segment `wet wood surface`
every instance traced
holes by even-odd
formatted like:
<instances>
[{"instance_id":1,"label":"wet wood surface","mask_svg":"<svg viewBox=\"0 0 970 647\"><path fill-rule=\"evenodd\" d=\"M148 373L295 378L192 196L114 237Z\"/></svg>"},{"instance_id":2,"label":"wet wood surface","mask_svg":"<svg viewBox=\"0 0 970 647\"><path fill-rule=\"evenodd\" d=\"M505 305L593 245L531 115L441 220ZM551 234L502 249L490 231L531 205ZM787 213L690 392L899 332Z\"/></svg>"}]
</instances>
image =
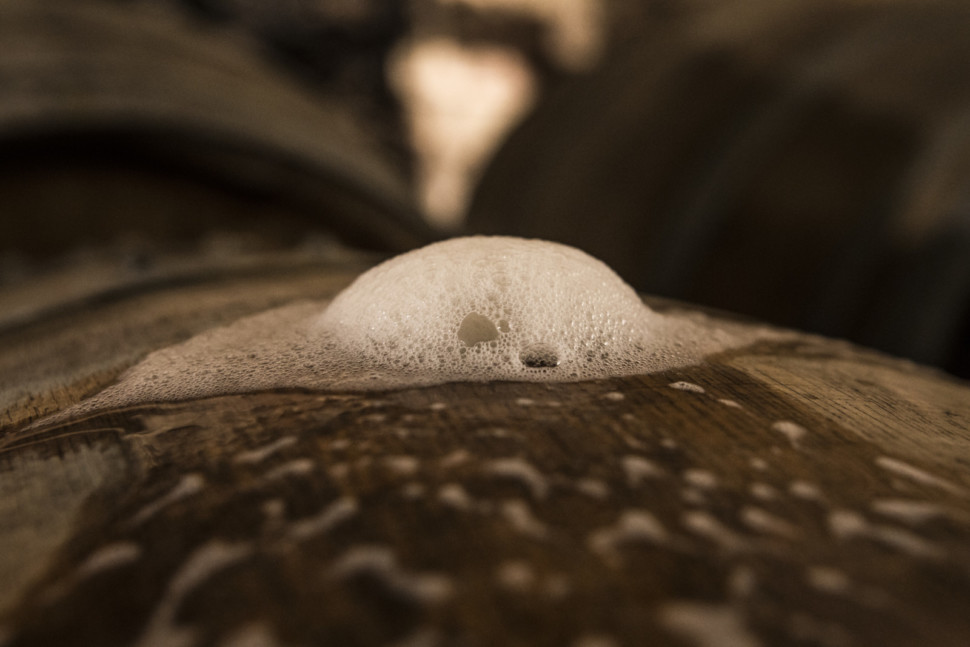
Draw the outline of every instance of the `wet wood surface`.
<instances>
[{"instance_id":1,"label":"wet wood surface","mask_svg":"<svg viewBox=\"0 0 970 647\"><path fill-rule=\"evenodd\" d=\"M970 391L966 384L914 365L817 337L755 345L665 373L569 384L468 383L371 393L276 392L236 394L183 402L142 404L46 425L42 418L103 387L147 351L283 301L331 296L358 271L329 261L303 261L272 272L211 270L104 291L77 292L67 307L34 309L0 329L5 397L0 455L0 642L4 647L42 645L642 645L754 646L781 645L966 645L970 634Z\"/></svg>"}]
</instances>

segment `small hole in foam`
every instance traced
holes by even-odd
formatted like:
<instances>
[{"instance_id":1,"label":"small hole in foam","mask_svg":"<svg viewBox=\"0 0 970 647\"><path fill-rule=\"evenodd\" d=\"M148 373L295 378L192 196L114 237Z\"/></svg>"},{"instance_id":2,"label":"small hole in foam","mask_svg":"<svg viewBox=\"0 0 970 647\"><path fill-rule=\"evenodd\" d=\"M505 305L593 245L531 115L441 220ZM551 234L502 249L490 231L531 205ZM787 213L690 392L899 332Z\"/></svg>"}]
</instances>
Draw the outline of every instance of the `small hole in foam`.
<instances>
[{"instance_id":1,"label":"small hole in foam","mask_svg":"<svg viewBox=\"0 0 970 647\"><path fill-rule=\"evenodd\" d=\"M529 368L552 368L557 367L560 363L559 353L556 349L547 344L532 344L521 351L519 357L522 364Z\"/></svg>"}]
</instances>

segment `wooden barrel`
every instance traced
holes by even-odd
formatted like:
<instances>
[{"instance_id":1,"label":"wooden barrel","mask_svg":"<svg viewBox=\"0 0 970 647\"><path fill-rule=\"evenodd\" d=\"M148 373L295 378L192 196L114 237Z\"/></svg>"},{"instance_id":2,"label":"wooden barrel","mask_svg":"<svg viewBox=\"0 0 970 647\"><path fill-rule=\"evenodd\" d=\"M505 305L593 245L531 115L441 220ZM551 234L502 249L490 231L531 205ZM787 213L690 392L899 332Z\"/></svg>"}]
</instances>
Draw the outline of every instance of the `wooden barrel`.
<instances>
[{"instance_id":1,"label":"wooden barrel","mask_svg":"<svg viewBox=\"0 0 970 647\"><path fill-rule=\"evenodd\" d=\"M275 258L200 270L189 279L110 281L60 305L21 310L30 322L0 327L4 409L0 448L0 643L6 647L53 645L724 645L965 645L970 635L970 387L913 364L823 338L804 336L736 349L669 372L579 383L458 383L385 392L262 391L167 403L145 402L45 424L42 417L99 390L146 352L247 312L299 298L327 299L355 274L348 263L281 251ZM45 292L29 282L20 293L0 292L4 303ZM63 273L96 276L92 265Z\"/></svg>"},{"instance_id":2,"label":"wooden barrel","mask_svg":"<svg viewBox=\"0 0 970 647\"><path fill-rule=\"evenodd\" d=\"M970 376L967 345L970 334L970 244L967 232L967 175L970 170L970 39L970 10L960 2L834 2L814 0L780 3L779 2L658 3L653 18L624 28L632 33L595 72L555 87L497 155L479 186L471 214L471 231L549 238L577 246L605 260L638 289L852 340Z\"/></svg>"},{"instance_id":3,"label":"wooden barrel","mask_svg":"<svg viewBox=\"0 0 970 647\"><path fill-rule=\"evenodd\" d=\"M303 299L328 300L375 259L328 236L390 250L413 245L428 233L410 220L394 155L368 137L366 114L312 96L252 54L251 43L148 3L52 1L0 4L4 49L0 98L4 249L37 244L20 266L5 254L0 293L0 646L254 647L344 645L769 646L965 646L970 632L970 387L936 371L825 338L803 335L737 348L669 372L576 383L458 383L382 392L286 390L238 393L174 402L145 402L53 418L108 386L149 352L265 309ZM157 47L159 52L124 62L111 53ZM111 87L104 93L79 80L91 69ZM657 311L683 307L651 298ZM100 77L103 60L118 73Z\"/></svg>"},{"instance_id":4,"label":"wooden barrel","mask_svg":"<svg viewBox=\"0 0 970 647\"><path fill-rule=\"evenodd\" d=\"M128 238L183 241L197 239L210 230L257 230L263 237L292 238L312 229L324 231L360 248L403 251L433 237L413 207L402 133L370 87L346 90L335 83L313 85L265 54L266 43L234 24L215 25L165 5L103 1L8 0L0 8L0 182L4 216L0 223L0 251L13 249L33 257L51 256L87 243ZM376 83L371 73L358 84Z\"/></svg>"}]
</instances>

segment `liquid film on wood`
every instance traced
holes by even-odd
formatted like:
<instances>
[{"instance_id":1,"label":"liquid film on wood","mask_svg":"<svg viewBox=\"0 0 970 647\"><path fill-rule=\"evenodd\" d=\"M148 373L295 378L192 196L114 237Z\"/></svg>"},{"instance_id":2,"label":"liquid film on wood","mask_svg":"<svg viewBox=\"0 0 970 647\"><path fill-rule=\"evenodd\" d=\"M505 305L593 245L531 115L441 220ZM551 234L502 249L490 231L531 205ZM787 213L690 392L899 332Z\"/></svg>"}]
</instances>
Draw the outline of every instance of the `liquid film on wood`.
<instances>
[{"instance_id":1,"label":"liquid film on wood","mask_svg":"<svg viewBox=\"0 0 970 647\"><path fill-rule=\"evenodd\" d=\"M581 251L558 243L505 237L465 237L436 243L391 259L371 269L330 302L299 302L238 320L231 325L209 330L183 343L153 352L123 375L118 383L80 405L85 410L138 402L182 400L220 394L282 388L303 388L323 390L380 390L462 381L575 381L655 372L699 362L704 356L779 334L765 329L745 328L694 313L661 314L650 309L609 267Z\"/></svg>"}]
</instances>

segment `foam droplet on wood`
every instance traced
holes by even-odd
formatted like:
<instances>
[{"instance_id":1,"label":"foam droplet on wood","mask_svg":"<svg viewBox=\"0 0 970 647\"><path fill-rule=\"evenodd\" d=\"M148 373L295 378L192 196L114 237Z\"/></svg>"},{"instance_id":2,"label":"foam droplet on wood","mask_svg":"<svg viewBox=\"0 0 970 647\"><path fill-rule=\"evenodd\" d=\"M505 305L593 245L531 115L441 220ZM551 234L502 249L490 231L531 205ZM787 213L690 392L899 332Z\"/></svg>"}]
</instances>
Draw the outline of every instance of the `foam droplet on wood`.
<instances>
[{"instance_id":1,"label":"foam droplet on wood","mask_svg":"<svg viewBox=\"0 0 970 647\"><path fill-rule=\"evenodd\" d=\"M331 302L299 302L242 319L230 325L209 330L183 343L154 352L122 376L120 382L81 406L85 410L150 401L166 401L281 388L332 390L376 390L428 385L454 381L575 381L655 372L699 362L705 356L779 333L729 323L686 312L660 314L652 310L605 264L574 248L550 242L504 237L467 237L441 242L398 256L367 271Z\"/></svg>"}]
</instances>

